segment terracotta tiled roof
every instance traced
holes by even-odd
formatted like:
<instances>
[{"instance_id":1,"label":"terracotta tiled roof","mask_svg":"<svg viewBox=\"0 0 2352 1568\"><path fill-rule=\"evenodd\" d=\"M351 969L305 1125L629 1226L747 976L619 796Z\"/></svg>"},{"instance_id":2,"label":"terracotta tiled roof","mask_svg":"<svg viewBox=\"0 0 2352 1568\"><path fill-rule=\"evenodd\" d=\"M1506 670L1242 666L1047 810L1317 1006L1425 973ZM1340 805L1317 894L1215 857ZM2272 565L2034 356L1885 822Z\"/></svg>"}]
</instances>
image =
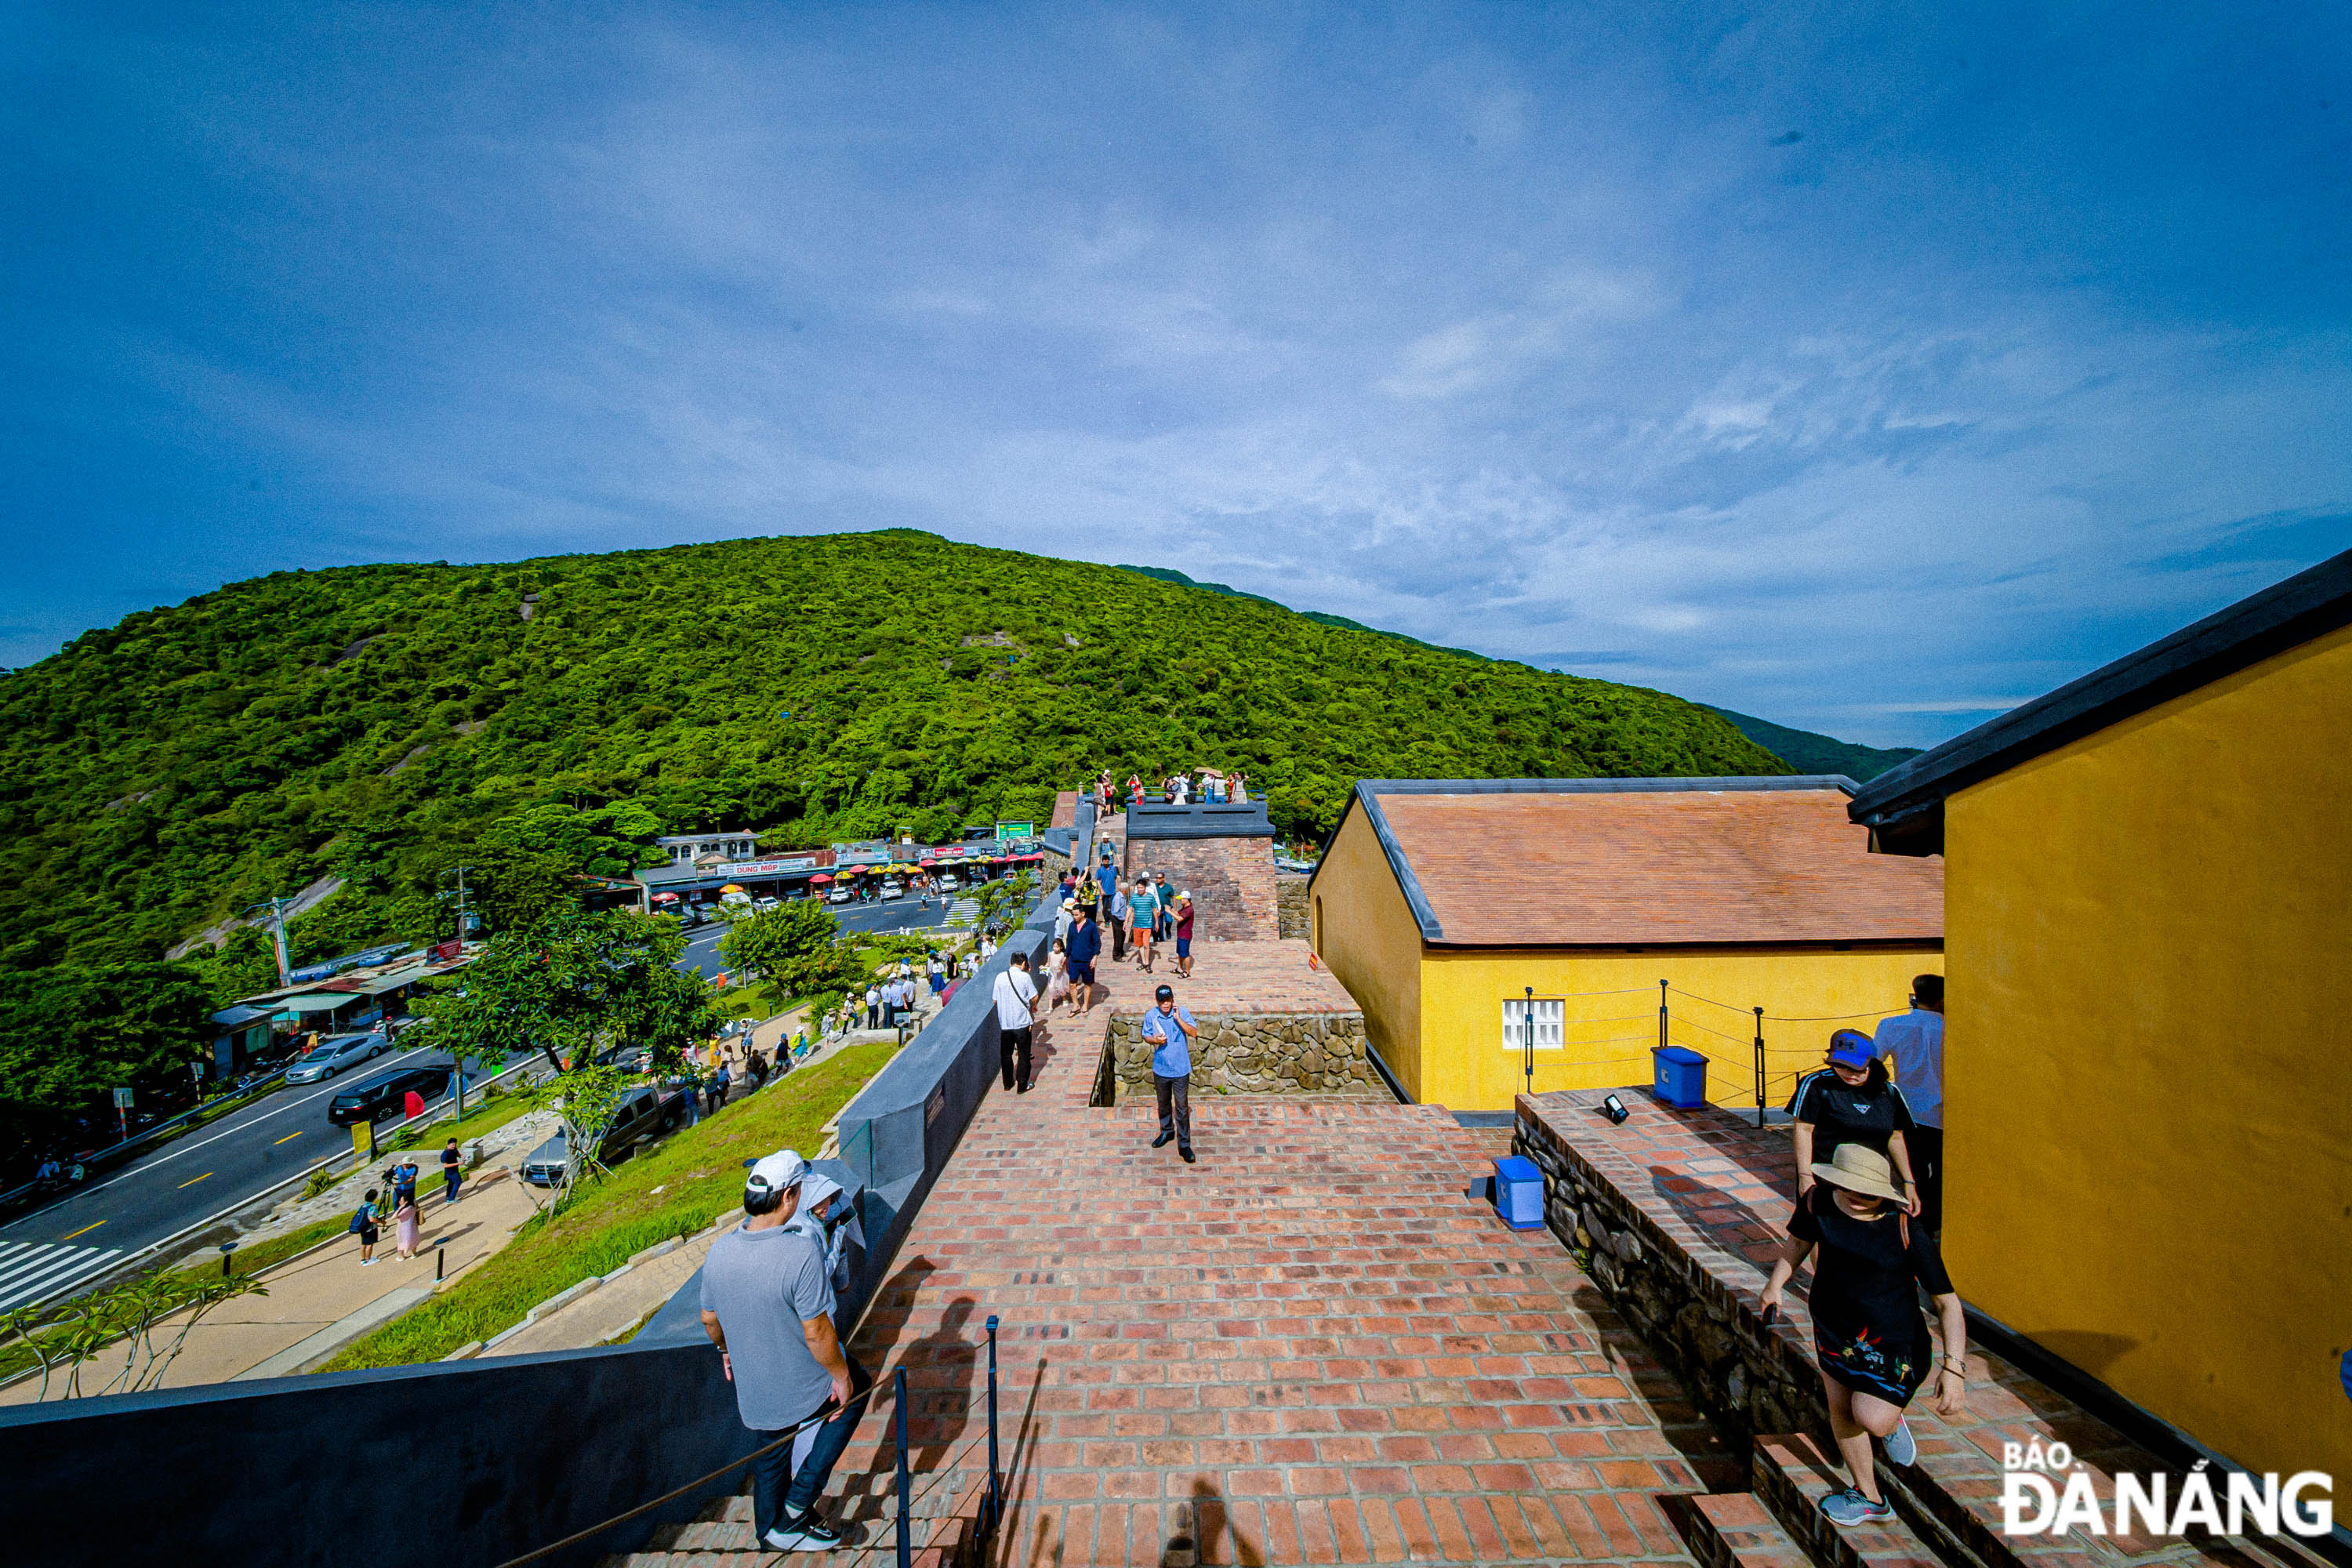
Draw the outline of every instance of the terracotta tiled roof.
<instances>
[{"instance_id":1,"label":"terracotta tiled roof","mask_svg":"<svg viewBox=\"0 0 2352 1568\"><path fill-rule=\"evenodd\" d=\"M1867 831L1848 820L1846 794L1835 788L1555 793L1388 793L1371 785L1396 846L1418 883L1446 945L1719 943L1942 939L1943 862L1867 852Z\"/></svg>"}]
</instances>

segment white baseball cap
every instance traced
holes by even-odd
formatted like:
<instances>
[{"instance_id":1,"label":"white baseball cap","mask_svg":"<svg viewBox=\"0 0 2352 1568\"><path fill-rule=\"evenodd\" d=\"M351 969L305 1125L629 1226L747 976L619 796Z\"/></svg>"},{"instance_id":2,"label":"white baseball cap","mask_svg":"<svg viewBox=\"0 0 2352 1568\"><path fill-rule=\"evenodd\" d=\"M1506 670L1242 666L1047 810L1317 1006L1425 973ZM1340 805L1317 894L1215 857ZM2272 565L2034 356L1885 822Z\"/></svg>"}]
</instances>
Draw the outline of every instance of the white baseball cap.
<instances>
[{"instance_id":1,"label":"white baseball cap","mask_svg":"<svg viewBox=\"0 0 2352 1568\"><path fill-rule=\"evenodd\" d=\"M758 1161L747 1175L747 1186L759 1185L771 1192L785 1191L799 1186L808 1173L809 1165L796 1152L787 1149L772 1153Z\"/></svg>"}]
</instances>

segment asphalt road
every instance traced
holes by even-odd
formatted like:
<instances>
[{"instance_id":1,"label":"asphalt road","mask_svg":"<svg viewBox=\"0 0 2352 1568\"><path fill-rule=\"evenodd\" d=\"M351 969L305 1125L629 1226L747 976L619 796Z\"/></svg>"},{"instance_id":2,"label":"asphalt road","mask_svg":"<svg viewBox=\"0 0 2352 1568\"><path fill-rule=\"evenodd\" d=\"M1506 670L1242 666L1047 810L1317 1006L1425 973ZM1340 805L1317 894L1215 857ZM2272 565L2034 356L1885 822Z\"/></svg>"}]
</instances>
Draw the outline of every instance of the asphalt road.
<instances>
[{"instance_id":1,"label":"asphalt road","mask_svg":"<svg viewBox=\"0 0 2352 1568\"><path fill-rule=\"evenodd\" d=\"M841 930L858 932L943 926L955 900L934 898L927 910L919 900L911 898L871 903L832 906L832 910ZM692 970L708 978L727 967L719 952L719 942L728 927L716 923L691 930L685 955L677 967Z\"/></svg>"},{"instance_id":2,"label":"asphalt road","mask_svg":"<svg viewBox=\"0 0 2352 1568\"><path fill-rule=\"evenodd\" d=\"M350 1131L327 1121L328 1099L377 1072L397 1066L448 1065L446 1054L422 1049L388 1052L323 1082L287 1087L103 1175L74 1194L0 1228L0 1310L23 1300L37 1300L109 1266L113 1258L180 1231L307 1168L325 1156L351 1148Z\"/></svg>"}]
</instances>

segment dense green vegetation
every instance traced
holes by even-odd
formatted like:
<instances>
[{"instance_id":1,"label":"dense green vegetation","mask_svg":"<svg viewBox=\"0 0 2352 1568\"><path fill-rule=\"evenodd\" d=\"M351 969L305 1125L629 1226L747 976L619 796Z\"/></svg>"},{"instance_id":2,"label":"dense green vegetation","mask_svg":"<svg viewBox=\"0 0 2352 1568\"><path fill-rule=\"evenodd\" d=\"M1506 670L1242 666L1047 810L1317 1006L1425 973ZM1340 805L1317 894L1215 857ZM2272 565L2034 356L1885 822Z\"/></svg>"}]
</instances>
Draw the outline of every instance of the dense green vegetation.
<instances>
[{"instance_id":1,"label":"dense green vegetation","mask_svg":"<svg viewBox=\"0 0 2352 1568\"><path fill-rule=\"evenodd\" d=\"M1878 749L1837 740L1825 735L1790 728L1727 710L1713 709L1749 739L1789 763L1796 773L1805 774L1845 774L1860 784L1921 752L1917 748Z\"/></svg>"},{"instance_id":2,"label":"dense green vegetation","mask_svg":"<svg viewBox=\"0 0 2352 1568\"><path fill-rule=\"evenodd\" d=\"M446 930L449 868L489 863L526 893L526 919L573 872L611 872L643 854L648 828L758 827L770 846L807 846L905 826L928 838L994 816L1045 819L1054 792L1108 766L1120 777L1208 763L1245 770L1286 833L1304 837L1328 826L1356 776L1777 773L1780 763L1708 710L1663 694L1460 655L1129 573L891 532L743 541L484 566L383 565L271 574L84 635L53 658L0 679L2 965L144 962L257 900L338 876L344 889L296 923L297 962L368 941ZM266 941L247 930L208 963L218 995L268 979Z\"/></svg>"}]
</instances>

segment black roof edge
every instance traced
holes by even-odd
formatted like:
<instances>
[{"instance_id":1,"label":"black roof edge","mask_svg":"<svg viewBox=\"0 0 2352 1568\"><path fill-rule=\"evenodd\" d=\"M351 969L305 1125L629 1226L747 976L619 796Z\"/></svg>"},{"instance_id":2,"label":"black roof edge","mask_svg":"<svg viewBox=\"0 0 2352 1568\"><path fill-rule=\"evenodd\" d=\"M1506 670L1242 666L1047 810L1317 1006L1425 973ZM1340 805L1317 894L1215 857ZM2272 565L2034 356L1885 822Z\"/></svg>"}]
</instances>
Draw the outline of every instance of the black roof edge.
<instances>
[{"instance_id":1,"label":"black roof edge","mask_svg":"<svg viewBox=\"0 0 2352 1568\"><path fill-rule=\"evenodd\" d=\"M1848 807L1853 820L1873 827L1900 828L1957 791L2352 623L2352 551L2347 551L1992 720L1896 766L1863 787Z\"/></svg>"},{"instance_id":2,"label":"black roof edge","mask_svg":"<svg viewBox=\"0 0 2352 1568\"><path fill-rule=\"evenodd\" d=\"M1522 795L1818 790L1835 789L1852 798L1861 786L1846 775L1769 775L1753 776L1670 778L1556 778L1447 780L1358 780L1331 832L1327 836L1307 888L1308 898L1350 811L1362 808L1425 942L1443 942L1445 939L1442 925L1378 802L1381 795Z\"/></svg>"},{"instance_id":3,"label":"black roof edge","mask_svg":"<svg viewBox=\"0 0 2352 1568\"><path fill-rule=\"evenodd\" d=\"M1469 780L1359 780L1356 789L1381 795L1581 794L1816 790L1837 789L1852 797L1863 787L1846 774L1707 777L1473 779Z\"/></svg>"}]
</instances>

